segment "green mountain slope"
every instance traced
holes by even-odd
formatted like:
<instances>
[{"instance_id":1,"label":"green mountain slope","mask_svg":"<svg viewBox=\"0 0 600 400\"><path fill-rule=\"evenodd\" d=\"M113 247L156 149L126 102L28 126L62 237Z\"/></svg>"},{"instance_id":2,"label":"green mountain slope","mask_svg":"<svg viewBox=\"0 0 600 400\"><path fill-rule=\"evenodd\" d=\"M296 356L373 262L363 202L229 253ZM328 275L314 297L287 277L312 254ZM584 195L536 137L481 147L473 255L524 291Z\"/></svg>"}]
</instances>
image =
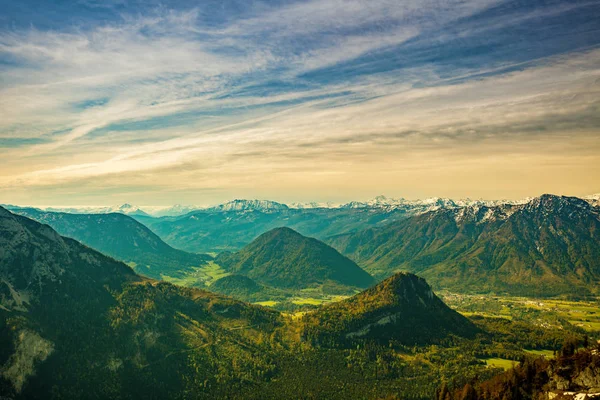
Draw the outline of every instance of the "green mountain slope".
<instances>
[{"instance_id":1,"label":"green mountain slope","mask_svg":"<svg viewBox=\"0 0 600 400\"><path fill-rule=\"evenodd\" d=\"M304 235L322 240L332 235L358 231L374 226L378 226L407 217L410 210L358 209L280 209L268 212L257 210L207 210L195 211L184 216L156 218L134 216L138 220L147 226L169 244L180 249L193 252L218 252L239 250L263 233L278 227L285 226L293 229Z\"/></svg>"},{"instance_id":2,"label":"green mountain slope","mask_svg":"<svg viewBox=\"0 0 600 400\"><path fill-rule=\"evenodd\" d=\"M35 399L68 398L221 398L241 392L239 386L252 387L253 382L261 381L273 371L269 349L262 343L280 323L279 314L203 291L178 287L141 278L124 264L101 254L71 239L60 236L49 227L0 208L0 366L0 397Z\"/></svg>"},{"instance_id":3,"label":"green mountain slope","mask_svg":"<svg viewBox=\"0 0 600 400\"><path fill-rule=\"evenodd\" d=\"M481 292L497 291L520 295L548 295L596 293L600 280L600 219L598 210L579 198L544 195L524 205L489 207L470 207L453 210L442 210L417 216L379 229L371 229L355 234L335 236L328 243L361 264L376 277L384 277L400 270L414 272L426 278L434 287Z\"/></svg>"},{"instance_id":4,"label":"green mountain slope","mask_svg":"<svg viewBox=\"0 0 600 400\"><path fill-rule=\"evenodd\" d=\"M303 318L305 338L312 342L335 346L341 343L351 344L357 341L374 340L385 344L392 341L408 345L430 343L444 339L450 334L468 337L472 336L477 332L477 328L463 316L452 310L439 299L423 279L409 273L398 273L375 286L348 299L325 306L314 312L306 314Z\"/></svg>"},{"instance_id":5,"label":"green mountain slope","mask_svg":"<svg viewBox=\"0 0 600 400\"><path fill-rule=\"evenodd\" d=\"M176 277L181 276L192 267L202 265L212 258L207 255L198 255L175 249L164 242L148 228L129 216L120 213L102 214L75 214L51 212L45 212L34 209L17 209L16 213L49 225L61 235L73 238L93 248L122 261L135 263L135 271L150 277L160 279L162 274Z\"/></svg>"},{"instance_id":6,"label":"green mountain slope","mask_svg":"<svg viewBox=\"0 0 600 400\"><path fill-rule=\"evenodd\" d=\"M373 283L373 278L352 261L345 257L329 246L315 239L306 237L288 228L277 228L263 234L237 253L221 254L216 261L232 273L244 275L260 283L278 288L290 288L299 289L329 283L347 286L364 288Z\"/></svg>"}]
</instances>

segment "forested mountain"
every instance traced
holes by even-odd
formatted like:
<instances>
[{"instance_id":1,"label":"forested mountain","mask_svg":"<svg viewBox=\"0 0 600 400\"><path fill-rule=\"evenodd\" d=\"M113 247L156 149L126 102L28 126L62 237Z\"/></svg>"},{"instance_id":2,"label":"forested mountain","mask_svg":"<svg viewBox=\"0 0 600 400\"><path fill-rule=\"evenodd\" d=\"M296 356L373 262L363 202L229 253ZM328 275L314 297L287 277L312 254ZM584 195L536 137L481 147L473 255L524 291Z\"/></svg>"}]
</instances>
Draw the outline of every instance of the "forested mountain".
<instances>
[{"instance_id":1,"label":"forested mountain","mask_svg":"<svg viewBox=\"0 0 600 400\"><path fill-rule=\"evenodd\" d=\"M235 200L209 208L195 210L185 215L157 218L146 216L135 216L135 218L156 232L161 238L174 247L193 252L210 252L235 251L246 245L261 234L274 228L284 226L294 229L304 235L324 240L331 236L361 231L368 228L384 226L389 223L436 210L448 210L471 206L486 206L508 204L520 204L524 201L512 201L504 200L490 201L463 199L454 201L446 198L432 198L421 200L394 199L383 196L379 196L366 202L353 201L339 206L317 203L287 205L267 200Z\"/></svg>"},{"instance_id":2,"label":"forested mountain","mask_svg":"<svg viewBox=\"0 0 600 400\"><path fill-rule=\"evenodd\" d=\"M523 295L548 295L596 293L600 282L600 221L599 210L583 200L572 197L544 195L523 205L479 206L431 212L393 223L379 229L370 229L354 234L339 235L329 239L328 243L359 263L375 276L382 278L400 270L410 271L426 278L434 287L481 292L495 291Z\"/></svg>"},{"instance_id":3,"label":"forested mountain","mask_svg":"<svg viewBox=\"0 0 600 400\"><path fill-rule=\"evenodd\" d=\"M144 280L124 264L101 254L71 239L60 236L49 227L0 208L0 366L0 396L27 398L180 398L184 396L222 398L237 386L261 380L274 370L263 341L282 321L277 313L202 291L177 287L170 284Z\"/></svg>"},{"instance_id":4,"label":"forested mountain","mask_svg":"<svg viewBox=\"0 0 600 400\"><path fill-rule=\"evenodd\" d=\"M373 278L352 261L345 257L329 246L313 238L308 238L289 228L277 228L261 235L251 243L238 252L223 254L217 257L216 261L231 273L245 275L258 282L277 288L289 288L300 289L325 284L343 285L352 287L365 288L373 283Z\"/></svg>"},{"instance_id":5,"label":"forested mountain","mask_svg":"<svg viewBox=\"0 0 600 400\"><path fill-rule=\"evenodd\" d=\"M322 240L333 235L359 231L370 227L383 225L412 215L411 211L404 209L364 208L332 208L295 209L284 207L272 207L267 210L260 209L246 204L245 207L239 206L224 207L207 210L200 210L178 217L169 217L157 218L136 216L135 218L148 227L170 245L183 250L202 253L208 252L237 251L262 234L272 229L283 226L291 228L304 235Z\"/></svg>"},{"instance_id":6,"label":"forested mountain","mask_svg":"<svg viewBox=\"0 0 600 400\"><path fill-rule=\"evenodd\" d=\"M14 210L14 212L20 214L49 225L61 235L73 238L93 248L124 262L133 262L134 268L137 272L153 278L161 279L161 275L180 276L192 267L203 264L212 258L207 255L201 255L190 253L172 248L145 226L129 216L120 213L100 214L75 214L47 212L29 208Z\"/></svg>"},{"instance_id":7,"label":"forested mountain","mask_svg":"<svg viewBox=\"0 0 600 400\"><path fill-rule=\"evenodd\" d=\"M473 337L478 330L470 321L447 306L435 295L426 281L410 273L398 273L373 287L348 299L322 307L316 311L305 315L302 322L305 324L304 335L308 340L325 345L337 346L341 343L352 344L357 341L374 340L384 344L393 341L408 345L430 343L443 339L451 335Z\"/></svg>"}]
</instances>

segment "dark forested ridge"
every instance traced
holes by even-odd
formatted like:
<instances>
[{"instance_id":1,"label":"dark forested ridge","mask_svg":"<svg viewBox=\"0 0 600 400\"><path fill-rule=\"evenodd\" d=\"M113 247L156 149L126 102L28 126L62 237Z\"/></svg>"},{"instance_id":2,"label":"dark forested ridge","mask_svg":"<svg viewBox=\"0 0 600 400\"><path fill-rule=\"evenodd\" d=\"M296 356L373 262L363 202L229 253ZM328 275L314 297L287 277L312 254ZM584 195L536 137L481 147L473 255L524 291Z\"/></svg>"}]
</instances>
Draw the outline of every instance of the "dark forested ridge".
<instances>
[{"instance_id":1,"label":"dark forested ridge","mask_svg":"<svg viewBox=\"0 0 600 400\"><path fill-rule=\"evenodd\" d=\"M180 398L185 393L194 396L218 398L235 386L261 380L272 372L273 367L266 349L261 350L270 334L281 322L280 314L206 292L143 279L124 264L101 254L71 239L61 237L49 227L0 209L0 366L0 396L30 398Z\"/></svg>"},{"instance_id":2,"label":"dark forested ridge","mask_svg":"<svg viewBox=\"0 0 600 400\"><path fill-rule=\"evenodd\" d=\"M258 282L278 288L290 288L299 289L329 282L346 286L363 288L367 287L373 283L373 278L355 263L332 248L316 239L303 236L289 228L276 228L262 235L238 252L234 253L226 253L217 257L216 261L231 273L245 275Z\"/></svg>"},{"instance_id":3,"label":"dark forested ridge","mask_svg":"<svg viewBox=\"0 0 600 400\"><path fill-rule=\"evenodd\" d=\"M369 229L358 233L332 237L328 243L356 261L377 277L384 277L398 270L410 271L424 277L435 287L461 291L487 292L492 291L528 296L596 293L600 280L600 212L586 201L572 197L544 195L523 205L481 206L437 211L396 222L379 229Z\"/></svg>"},{"instance_id":4,"label":"dark forested ridge","mask_svg":"<svg viewBox=\"0 0 600 400\"><path fill-rule=\"evenodd\" d=\"M122 261L135 263L136 272L154 278L160 279L162 274L173 276L179 276L192 267L200 265L211 259L210 256L190 253L172 248L162 240L148 228L131 217L120 213L100 214L75 214L52 212L45 212L35 209L23 208L13 211L19 214L49 225L61 235L73 238L93 248Z\"/></svg>"}]
</instances>

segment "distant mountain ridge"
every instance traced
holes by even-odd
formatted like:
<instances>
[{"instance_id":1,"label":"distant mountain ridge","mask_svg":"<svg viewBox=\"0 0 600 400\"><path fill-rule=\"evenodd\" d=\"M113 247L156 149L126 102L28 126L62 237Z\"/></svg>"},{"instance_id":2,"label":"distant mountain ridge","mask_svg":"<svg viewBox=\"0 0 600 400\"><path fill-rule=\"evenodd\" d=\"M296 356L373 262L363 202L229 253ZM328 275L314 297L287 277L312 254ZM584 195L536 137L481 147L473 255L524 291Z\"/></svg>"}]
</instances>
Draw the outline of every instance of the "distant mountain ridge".
<instances>
[{"instance_id":1,"label":"distant mountain ridge","mask_svg":"<svg viewBox=\"0 0 600 400\"><path fill-rule=\"evenodd\" d=\"M382 196L378 196L368 202L352 202L341 205L337 204L317 203L287 204L266 200L236 200L216 206L208 207L185 206L163 207L141 207L146 214L136 213L131 216L148 227L169 245L185 251L197 253L216 253L239 250L264 232L282 226L287 226L303 234L328 242L332 236L354 233L371 228L378 228L404 219L439 210L459 210L464 208L501 207L508 210L511 206L524 204L532 199L513 201L505 200L493 201L464 199L458 200L443 198L433 198L422 200L395 199ZM593 195L583 199L594 206L600 207L600 201ZM131 206L123 208L133 210L140 207ZM16 210L23 207L11 206L10 209Z\"/></svg>"},{"instance_id":2,"label":"distant mountain ridge","mask_svg":"<svg viewBox=\"0 0 600 400\"><path fill-rule=\"evenodd\" d=\"M375 276L385 277L400 269L421 275L436 287L455 290L484 291L502 291L522 295L548 295L596 293L600 279L600 223L599 210L580 198L544 195L520 205L478 206L439 210L392 223L379 229L373 228L361 232L329 238L328 243L361 264Z\"/></svg>"},{"instance_id":3,"label":"distant mountain ridge","mask_svg":"<svg viewBox=\"0 0 600 400\"><path fill-rule=\"evenodd\" d=\"M361 208L384 209L408 208L412 207L417 208L421 212L431 211L440 208L446 208L461 207L473 205L481 205L492 206L504 204L522 204L532 199L528 198L517 200L509 200L455 199L436 197L412 200L401 198L393 198L380 195L366 201L352 201L343 203L335 202L296 202L286 203L263 199L237 199L216 205L209 206L187 205L177 204L170 206L138 206L127 203L113 206L56 206L34 207L27 206L21 207L14 205L4 205L7 209L28 208L34 208L45 211L84 214L91 214L119 212L128 215L160 217L173 217L180 216L199 210L212 212L231 211L261 211L266 212L289 209L338 209ZM600 194L581 197L591 201L598 201Z\"/></svg>"},{"instance_id":4,"label":"distant mountain ridge","mask_svg":"<svg viewBox=\"0 0 600 400\"><path fill-rule=\"evenodd\" d=\"M200 210L178 217L151 218L147 217L135 217L173 247L197 253L232 251L239 250L262 234L274 228L285 226L293 229L306 236L314 237L321 240L333 235L361 230L373 226L382 225L408 216L404 210L391 211L364 209L327 209L323 208L295 209L289 208L268 212L258 210L230 211L216 211Z\"/></svg>"},{"instance_id":5,"label":"distant mountain ridge","mask_svg":"<svg viewBox=\"0 0 600 400\"><path fill-rule=\"evenodd\" d=\"M243 200L237 199L226 203L207 208L206 211L220 212L241 211L255 211L270 212L290 209L287 205L273 201L265 200Z\"/></svg>"},{"instance_id":6,"label":"distant mountain ridge","mask_svg":"<svg viewBox=\"0 0 600 400\"><path fill-rule=\"evenodd\" d=\"M211 256L189 253L175 249L164 242L148 228L129 216L120 213L100 214L75 214L51 212L46 212L35 209L19 209L14 212L49 225L62 235L73 238L93 248L124 262L134 262L136 271L144 275L158 279L163 275L178 276L193 267L201 265L210 260Z\"/></svg>"},{"instance_id":7,"label":"distant mountain ridge","mask_svg":"<svg viewBox=\"0 0 600 400\"><path fill-rule=\"evenodd\" d=\"M313 238L308 238L289 228L282 227L274 229L261 235L251 243L238 252L229 254L223 253L215 261L233 274L244 275L260 283L277 288L291 288L300 289L328 283L364 288L373 283L373 278L352 261L340 254L336 250Z\"/></svg>"},{"instance_id":8,"label":"distant mountain ridge","mask_svg":"<svg viewBox=\"0 0 600 400\"><path fill-rule=\"evenodd\" d=\"M530 200L530 198L519 200L481 200L483 199L473 200L468 198L464 199L455 200L448 198L433 197L424 199L410 200L402 198L391 198L381 195L371 200L365 202L353 201L339 206L342 208L361 208L384 209L401 209L412 210L413 214L423 213L433 211L440 209L456 208L472 206L495 206L505 204L515 205L516 204L523 204Z\"/></svg>"},{"instance_id":9,"label":"distant mountain ridge","mask_svg":"<svg viewBox=\"0 0 600 400\"><path fill-rule=\"evenodd\" d=\"M34 209L39 211L52 212L60 212L74 214L98 214L119 213L127 215L146 216L150 217L150 215L137 206L126 203L121 205L111 206L53 206L41 207L21 206L4 204L0 205L11 211L16 211L22 209Z\"/></svg>"}]
</instances>

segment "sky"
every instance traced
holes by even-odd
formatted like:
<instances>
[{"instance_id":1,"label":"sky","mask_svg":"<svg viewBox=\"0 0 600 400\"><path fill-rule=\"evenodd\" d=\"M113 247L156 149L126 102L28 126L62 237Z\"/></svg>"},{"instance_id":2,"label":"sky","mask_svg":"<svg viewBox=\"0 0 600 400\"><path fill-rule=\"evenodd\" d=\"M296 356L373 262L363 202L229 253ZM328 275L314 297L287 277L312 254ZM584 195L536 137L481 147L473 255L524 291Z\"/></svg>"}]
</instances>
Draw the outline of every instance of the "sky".
<instances>
[{"instance_id":1,"label":"sky","mask_svg":"<svg viewBox=\"0 0 600 400\"><path fill-rule=\"evenodd\" d=\"M0 0L0 203L31 205L96 205L128 202L140 205L209 204L236 198L265 198L281 201L341 201L366 199L381 194L412 199L436 196L457 198L514 199L546 193L583 195L600 192L600 1L479 0L343 0L263 1L233 0L180 1L78 0Z\"/></svg>"}]
</instances>

